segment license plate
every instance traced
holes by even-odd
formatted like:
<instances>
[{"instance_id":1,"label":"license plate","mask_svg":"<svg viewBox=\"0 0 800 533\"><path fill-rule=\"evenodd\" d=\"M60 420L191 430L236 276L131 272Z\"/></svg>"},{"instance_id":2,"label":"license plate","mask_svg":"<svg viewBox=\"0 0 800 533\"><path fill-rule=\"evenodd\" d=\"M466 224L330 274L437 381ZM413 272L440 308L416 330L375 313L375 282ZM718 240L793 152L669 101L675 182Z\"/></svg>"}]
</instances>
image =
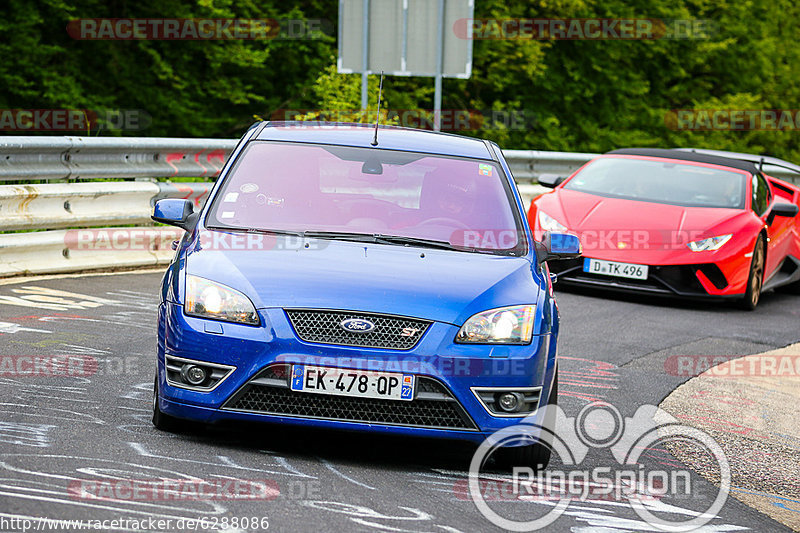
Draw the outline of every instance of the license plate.
<instances>
[{"instance_id":1,"label":"license plate","mask_svg":"<svg viewBox=\"0 0 800 533\"><path fill-rule=\"evenodd\" d=\"M409 401L413 399L415 378L413 374L392 373L388 372L341 369L304 365L292 365L291 390L301 392L334 395Z\"/></svg>"},{"instance_id":2,"label":"license plate","mask_svg":"<svg viewBox=\"0 0 800 533\"><path fill-rule=\"evenodd\" d=\"M648 265L642 265L584 258L583 271L589 273L626 278L633 279L646 280L648 276Z\"/></svg>"}]
</instances>

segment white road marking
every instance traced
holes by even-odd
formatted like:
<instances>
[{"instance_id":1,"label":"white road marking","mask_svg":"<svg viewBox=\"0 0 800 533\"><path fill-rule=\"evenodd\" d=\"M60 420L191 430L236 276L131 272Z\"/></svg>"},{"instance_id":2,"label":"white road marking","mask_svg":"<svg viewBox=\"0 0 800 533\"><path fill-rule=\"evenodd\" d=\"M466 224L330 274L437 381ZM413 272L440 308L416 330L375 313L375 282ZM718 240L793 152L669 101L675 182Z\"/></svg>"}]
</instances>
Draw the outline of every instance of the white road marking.
<instances>
[{"instance_id":1,"label":"white road marking","mask_svg":"<svg viewBox=\"0 0 800 533\"><path fill-rule=\"evenodd\" d=\"M229 464L211 463L207 461L202 461L169 456L158 455L148 451L142 444L135 442L128 442L128 445L141 456L180 462L185 462L195 464L200 464L208 466L219 466L269 474L278 475L284 475L306 477L311 477L304 474L300 474L295 471L286 472L282 471L261 469L250 467L240 466L235 463Z\"/></svg>"},{"instance_id":2,"label":"white road marking","mask_svg":"<svg viewBox=\"0 0 800 533\"><path fill-rule=\"evenodd\" d=\"M320 462L329 470L338 476L358 486L371 490L376 490L376 488L366 484L358 481L346 475L338 470L331 464L327 461L323 459L320 459Z\"/></svg>"},{"instance_id":3,"label":"white road marking","mask_svg":"<svg viewBox=\"0 0 800 533\"><path fill-rule=\"evenodd\" d=\"M11 334L23 331L27 332L48 333L52 331L39 329L23 327L18 324L10 322L0 322L0 334Z\"/></svg>"},{"instance_id":4,"label":"white road marking","mask_svg":"<svg viewBox=\"0 0 800 533\"><path fill-rule=\"evenodd\" d=\"M13 422L0 421L0 443L13 444L37 447L49 447L50 443L49 432L58 426L50 425L22 423Z\"/></svg>"}]
</instances>

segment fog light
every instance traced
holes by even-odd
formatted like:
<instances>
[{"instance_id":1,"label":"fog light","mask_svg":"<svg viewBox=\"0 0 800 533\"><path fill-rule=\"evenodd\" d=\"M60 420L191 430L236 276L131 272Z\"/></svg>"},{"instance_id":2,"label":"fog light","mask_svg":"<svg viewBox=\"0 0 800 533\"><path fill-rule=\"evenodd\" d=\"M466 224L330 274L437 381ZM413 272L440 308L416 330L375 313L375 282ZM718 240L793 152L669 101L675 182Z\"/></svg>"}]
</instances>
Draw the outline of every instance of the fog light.
<instances>
[{"instance_id":1,"label":"fog light","mask_svg":"<svg viewBox=\"0 0 800 533\"><path fill-rule=\"evenodd\" d=\"M515 412L518 408L520 404L520 399L517 393L508 392L500 395L498 399L498 404L503 411L510 412Z\"/></svg>"},{"instance_id":2,"label":"fog light","mask_svg":"<svg viewBox=\"0 0 800 533\"><path fill-rule=\"evenodd\" d=\"M201 367L189 364L184 364L181 369L181 377L190 384L196 386L202 384L206 380L207 374L206 370Z\"/></svg>"}]
</instances>

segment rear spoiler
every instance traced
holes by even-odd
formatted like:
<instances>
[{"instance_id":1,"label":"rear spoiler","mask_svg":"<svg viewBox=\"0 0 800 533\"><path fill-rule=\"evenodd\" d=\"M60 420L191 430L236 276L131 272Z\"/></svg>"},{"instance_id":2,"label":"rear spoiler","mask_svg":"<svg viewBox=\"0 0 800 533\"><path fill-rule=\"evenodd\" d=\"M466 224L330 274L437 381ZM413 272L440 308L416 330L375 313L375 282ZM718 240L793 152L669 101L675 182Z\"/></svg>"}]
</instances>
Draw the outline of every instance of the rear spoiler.
<instances>
[{"instance_id":1,"label":"rear spoiler","mask_svg":"<svg viewBox=\"0 0 800 533\"><path fill-rule=\"evenodd\" d=\"M759 171L762 171L763 166L766 165L782 168L800 174L800 166L794 164L774 157L749 154L717 150L689 148L677 148L675 150L716 156L739 160L748 161L754 163L758 166Z\"/></svg>"}]
</instances>

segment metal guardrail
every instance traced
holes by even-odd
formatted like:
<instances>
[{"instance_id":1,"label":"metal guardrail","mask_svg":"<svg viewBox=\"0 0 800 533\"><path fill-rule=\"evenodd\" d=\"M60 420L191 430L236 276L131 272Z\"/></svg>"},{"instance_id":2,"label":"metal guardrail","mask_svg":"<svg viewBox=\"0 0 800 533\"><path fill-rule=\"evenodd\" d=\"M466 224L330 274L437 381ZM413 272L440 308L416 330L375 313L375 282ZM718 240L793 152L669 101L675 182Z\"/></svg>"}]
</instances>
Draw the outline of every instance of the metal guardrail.
<instances>
[{"instance_id":1,"label":"metal guardrail","mask_svg":"<svg viewBox=\"0 0 800 533\"><path fill-rule=\"evenodd\" d=\"M238 141L223 139L134 138L44 137L8 136L0 138L0 180L15 181L49 179L70 180L96 178L175 177L183 176L198 177L212 177L218 174L227 156Z\"/></svg>"},{"instance_id":2,"label":"metal guardrail","mask_svg":"<svg viewBox=\"0 0 800 533\"><path fill-rule=\"evenodd\" d=\"M201 207L211 190L213 182L158 182L154 181L74 182L87 179L198 177L214 178L218 174L237 141L214 139L40 137L0 137L0 181L21 182L0 186L0 231L28 231L23 233L0 234L0 276L48 273L158 265L169 261L173 253L169 244L183 232L173 227L154 227L150 219L152 205L158 198L190 198ZM599 154L585 153L506 150L505 155L527 207L532 199L547 190L537 184L536 179L543 174L568 175ZM782 169L765 167L767 174L800 182L797 177ZM60 183L24 184L25 180L56 180Z\"/></svg>"}]
</instances>

